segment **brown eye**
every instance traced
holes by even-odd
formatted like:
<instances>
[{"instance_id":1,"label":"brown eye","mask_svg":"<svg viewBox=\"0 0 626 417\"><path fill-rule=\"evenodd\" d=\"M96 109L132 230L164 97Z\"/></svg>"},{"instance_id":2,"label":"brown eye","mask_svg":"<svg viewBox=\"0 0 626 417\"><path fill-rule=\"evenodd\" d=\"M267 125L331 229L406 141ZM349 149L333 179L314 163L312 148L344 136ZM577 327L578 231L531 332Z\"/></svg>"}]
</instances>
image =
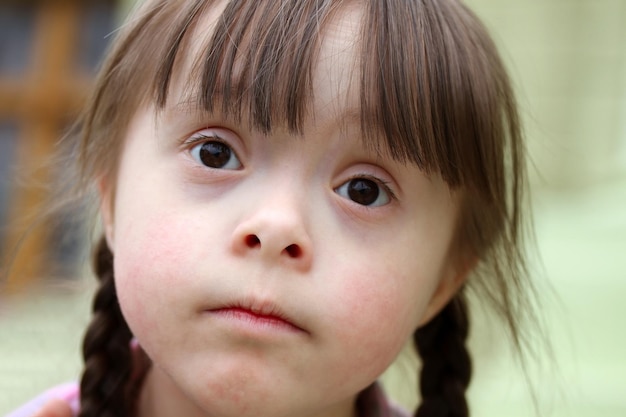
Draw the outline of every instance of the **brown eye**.
<instances>
[{"instance_id":1,"label":"brown eye","mask_svg":"<svg viewBox=\"0 0 626 417\"><path fill-rule=\"evenodd\" d=\"M365 178L353 178L339 187L335 191L341 196L349 199L360 205L377 207L389 203L390 197L386 190L382 189L380 184L371 179Z\"/></svg>"},{"instance_id":2,"label":"brown eye","mask_svg":"<svg viewBox=\"0 0 626 417\"><path fill-rule=\"evenodd\" d=\"M198 162L208 167L218 169L226 169L235 170L241 168L241 163L234 152L231 147L224 143L219 141L207 141L194 146L191 150L192 157Z\"/></svg>"}]
</instances>

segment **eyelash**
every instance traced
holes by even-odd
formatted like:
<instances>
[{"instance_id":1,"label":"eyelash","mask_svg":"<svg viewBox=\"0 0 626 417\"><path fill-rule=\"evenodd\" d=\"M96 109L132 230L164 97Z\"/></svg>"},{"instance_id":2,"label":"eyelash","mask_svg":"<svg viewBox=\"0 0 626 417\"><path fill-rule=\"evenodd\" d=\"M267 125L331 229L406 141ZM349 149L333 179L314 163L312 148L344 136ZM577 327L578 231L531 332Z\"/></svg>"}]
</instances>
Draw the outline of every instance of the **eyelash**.
<instances>
[{"instance_id":1,"label":"eyelash","mask_svg":"<svg viewBox=\"0 0 626 417\"><path fill-rule=\"evenodd\" d=\"M183 142L183 146L190 149L199 144L212 141L219 142L230 147L230 145L221 137L217 134L213 134L209 136L204 134L195 134Z\"/></svg>"}]
</instances>

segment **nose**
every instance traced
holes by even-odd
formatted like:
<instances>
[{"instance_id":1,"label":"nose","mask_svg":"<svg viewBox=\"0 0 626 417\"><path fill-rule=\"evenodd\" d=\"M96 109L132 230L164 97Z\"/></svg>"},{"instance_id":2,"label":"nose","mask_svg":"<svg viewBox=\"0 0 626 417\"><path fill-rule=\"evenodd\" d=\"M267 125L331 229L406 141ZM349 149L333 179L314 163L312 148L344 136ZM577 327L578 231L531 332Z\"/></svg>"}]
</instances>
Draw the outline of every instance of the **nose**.
<instances>
[{"instance_id":1,"label":"nose","mask_svg":"<svg viewBox=\"0 0 626 417\"><path fill-rule=\"evenodd\" d=\"M254 208L252 213L238 224L233 232L232 247L234 253L239 256L256 256L271 264L278 264L286 266L302 271L306 271L311 267L312 259L312 242L306 226L302 211L292 204L274 200L273 203L267 204L262 203Z\"/></svg>"}]
</instances>

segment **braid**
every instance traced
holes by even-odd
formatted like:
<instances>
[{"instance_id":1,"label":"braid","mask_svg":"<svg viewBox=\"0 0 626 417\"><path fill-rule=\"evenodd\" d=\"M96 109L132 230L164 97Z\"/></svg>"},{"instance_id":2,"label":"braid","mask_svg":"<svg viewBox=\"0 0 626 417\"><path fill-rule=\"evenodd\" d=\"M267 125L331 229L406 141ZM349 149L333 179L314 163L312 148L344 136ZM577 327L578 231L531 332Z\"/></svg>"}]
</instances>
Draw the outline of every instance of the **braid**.
<instances>
[{"instance_id":1,"label":"braid","mask_svg":"<svg viewBox=\"0 0 626 417\"><path fill-rule=\"evenodd\" d=\"M97 247L94 257L94 270L100 282L100 286L96 294L93 305L93 317L85 335L83 343L83 350L84 368L80 384L81 398L81 409L78 417L122 417L131 415L131 403L127 386L132 369L130 343L132 335L120 311L113 276L113 255L107 245L106 240L102 238Z\"/></svg>"},{"instance_id":2,"label":"braid","mask_svg":"<svg viewBox=\"0 0 626 417\"><path fill-rule=\"evenodd\" d=\"M422 402L415 414L416 417L469 417L469 412L465 392L471 378L471 360L465 345L469 326L468 315L465 298L462 293L458 293L438 315L427 324L416 331L414 335L414 341L423 364L420 379L420 386Z\"/></svg>"}]
</instances>

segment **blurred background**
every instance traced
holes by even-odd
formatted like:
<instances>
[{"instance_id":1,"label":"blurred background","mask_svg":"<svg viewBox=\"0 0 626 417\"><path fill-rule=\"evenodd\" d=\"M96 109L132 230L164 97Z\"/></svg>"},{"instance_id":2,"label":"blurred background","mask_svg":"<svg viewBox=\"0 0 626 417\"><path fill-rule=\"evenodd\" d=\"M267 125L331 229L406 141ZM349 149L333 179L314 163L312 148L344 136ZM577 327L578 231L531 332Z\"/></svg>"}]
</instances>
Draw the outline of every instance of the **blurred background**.
<instances>
[{"instance_id":1,"label":"blurred background","mask_svg":"<svg viewBox=\"0 0 626 417\"><path fill-rule=\"evenodd\" d=\"M466 0L467 4L484 20L501 49L515 83L528 139L531 162L531 188L539 254L533 266L545 295L542 311L554 355L543 354L526 368L520 367L494 321L478 310L470 338L475 360L475 377L469 391L472 413L483 417L536 415L565 416L622 417L626 415L626 166L626 0ZM62 218L36 226L21 240L28 227L23 221L46 197L46 188L39 186L62 174L62 169L41 162L52 154L57 139L67 130L84 101L111 33L119 26L132 1L96 0L0 0L0 275L0 416L48 387L77 378L80 370L80 343L88 318L93 284L89 272L85 272L81 226L71 221L77 213L65 213ZM415 359L405 354L383 379L397 400L411 407L415 404ZM60 238L74 228L76 239ZM12 273L6 274L10 260Z\"/></svg>"}]
</instances>

